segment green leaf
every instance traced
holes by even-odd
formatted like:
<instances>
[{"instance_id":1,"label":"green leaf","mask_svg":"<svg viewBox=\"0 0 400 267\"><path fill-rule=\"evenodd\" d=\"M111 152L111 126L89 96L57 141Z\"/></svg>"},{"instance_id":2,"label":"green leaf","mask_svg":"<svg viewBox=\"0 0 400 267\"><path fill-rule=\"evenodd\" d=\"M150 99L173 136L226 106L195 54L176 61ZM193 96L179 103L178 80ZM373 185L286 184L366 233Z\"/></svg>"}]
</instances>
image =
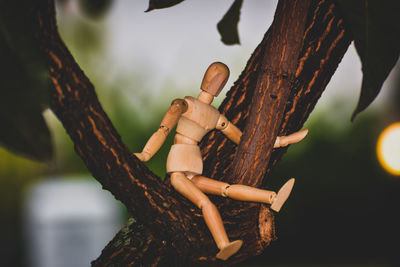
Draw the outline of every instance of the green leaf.
<instances>
[{"instance_id":1,"label":"green leaf","mask_svg":"<svg viewBox=\"0 0 400 267\"><path fill-rule=\"evenodd\" d=\"M23 0L25 1L0 1L0 123L1 127L0 138L0 144L17 153L39 160L48 160L52 154L50 134L42 115L43 110L48 106L50 89L51 85L47 66L42 56L40 48L34 35L37 26L32 22L34 16L33 7L37 2Z\"/></svg>"},{"instance_id":2,"label":"green leaf","mask_svg":"<svg viewBox=\"0 0 400 267\"><path fill-rule=\"evenodd\" d=\"M110 8L112 3L113 3L113 0L80 0L80 6L81 8L87 16L94 19L98 19L104 16L106 13Z\"/></svg>"},{"instance_id":3,"label":"green leaf","mask_svg":"<svg viewBox=\"0 0 400 267\"><path fill-rule=\"evenodd\" d=\"M362 111L370 105L379 93L383 84L399 57L400 49L400 25L398 17L400 13L400 1L396 0L387 0L383 1L379 0L338 0L344 14L346 26L350 29L353 35L355 46L362 63L363 78L360 96L358 104L352 116L352 121Z\"/></svg>"},{"instance_id":4,"label":"green leaf","mask_svg":"<svg viewBox=\"0 0 400 267\"><path fill-rule=\"evenodd\" d=\"M244 0L235 0L227 12L221 20L217 25L217 28L221 36L221 41L225 44L229 45L240 44L240 42L238 32L238 23L240 19L240 12L243 1Z\"/></svg>"},{"instance_id":5,"label":"green leaf","mask_svg":"<svg viewBox=\"0 0 400 267\"><path fill-rule=\"evenodd\" d=\"M149 6L147 10L144 12L148 12L151 11L155 9L161 9L170 7L178 4L184 1L185 0L150 0L149 2Z\"/></svg>"}]
</instances>

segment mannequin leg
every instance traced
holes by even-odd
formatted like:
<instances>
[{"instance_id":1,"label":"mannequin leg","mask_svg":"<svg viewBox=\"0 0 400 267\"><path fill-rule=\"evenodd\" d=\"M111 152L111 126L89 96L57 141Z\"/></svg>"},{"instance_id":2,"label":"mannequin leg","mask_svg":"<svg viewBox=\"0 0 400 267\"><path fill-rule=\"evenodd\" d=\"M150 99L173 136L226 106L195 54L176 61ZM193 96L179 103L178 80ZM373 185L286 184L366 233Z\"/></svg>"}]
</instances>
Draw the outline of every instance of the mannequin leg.
<instances>
[{"instance_id":1,"label":"mannequin leg","mask_svg":"<svg viewBox=\"0 0 400 267\"><path fill-rule=\"evenodd\" d=\"M230 184L220 181L198 175L199 176L194 176L191 180L202 192L214 195L227 196L223 194L226 190L226 188L230 186Z\"/></svg>"},{"instance_id":2,"label":"mannequin leg","mask_svg":"<svg viewBox=\"0 0 400 267\"><path fill-rule=\"evenodd\" d=\"M244 185L237 184L233 185L223 182L212 179L202 176L196 176L192 178L192 181L202 192L216 195L227 196L233 199L244 201L260 202L264 203L271 204L276 196L276 193L272 191L264 190Z\"/></svg>"},{"instance_id":3,"label":"mannequin leg","mask_svg":"<svg viewBox=\"0 0 400 267\"><path fill-rule=\"evenodd\" d=\"M208 197L187 178L183 173L179 172L171 173L171 182L174 188L201 209L206 223L220 251L217 255L217 259L218 258L225 260L235 253L239 250L242 244L242 240L237 240L233 242L229 242L222 220L218 211L214 204L210 201Z\"/></svg>"},{"instance_id":4,"label":"mannequin leg","mask_svg":"<svg viewBox=\"0 0 400 267\"><path fill-rule=\"evenodd\" d=\"M192 182L202 191L209 194L219 195L242 201L260 202L262 203L271 204L271 209L272 209L278 212L282 206L289 196L294 184L294 179L290 179L279 191L277 195L275 192L238 184L232 185L219 181L215 180L202 176L196 176L192 178Z\"/></svg>"}]
</instances>

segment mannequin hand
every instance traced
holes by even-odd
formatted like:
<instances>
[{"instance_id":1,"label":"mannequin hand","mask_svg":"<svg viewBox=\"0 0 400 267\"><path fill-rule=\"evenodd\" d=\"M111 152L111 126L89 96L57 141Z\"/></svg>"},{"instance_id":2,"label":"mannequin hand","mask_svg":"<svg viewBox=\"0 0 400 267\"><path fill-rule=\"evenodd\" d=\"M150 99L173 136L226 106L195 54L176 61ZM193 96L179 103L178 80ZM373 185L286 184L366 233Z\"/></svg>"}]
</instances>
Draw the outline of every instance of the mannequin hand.
<instances>
[{"instance_id":1,"label":"mannequin hand","mask_svg":"<svg viewBox=\"0 0 400 267\"><path fill-rule=\"evenodd\" d=\"M274 148L275 147L284 147L290 144L296 143L300 141L307 135L308 131L308 129L306 129L294 133L287 136L278 136L275 142Z\"/></svg>"},{"instance_id":2,"label":"mannequin hand","mask_svg":"<svg viewBox=\"0 0 400 267\"><path fill-rule=\"evenodd\" d=\"M146 152L142 152L140 153L134 153L135 156L138 157L139 160L143 162L147 162L151 157L150 154L149 154Z\"/></svg>"}]
</instances>

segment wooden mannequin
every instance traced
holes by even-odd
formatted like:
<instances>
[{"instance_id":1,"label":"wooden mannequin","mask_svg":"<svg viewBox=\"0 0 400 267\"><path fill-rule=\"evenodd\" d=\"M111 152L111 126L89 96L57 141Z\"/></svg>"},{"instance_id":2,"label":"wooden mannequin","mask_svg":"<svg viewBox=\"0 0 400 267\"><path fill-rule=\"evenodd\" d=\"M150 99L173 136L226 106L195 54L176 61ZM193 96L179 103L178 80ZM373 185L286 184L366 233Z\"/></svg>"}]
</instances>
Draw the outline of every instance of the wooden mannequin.
<instances>
[{"instance_id":1,"label":"wooden mannequin","mask_svg":"<svg viewBox=\"0 0 400 267\"><path fill-rule=\"evenodd\" d=\"M187 96L183 99L175 99L162 119L159 129L151 137L146 144L142 152L134 154L142 161L148 161L159 149L164 142L171 129L177 124L176 133L167 161L167 172L171 174L171 182L174 188L201 209L206 223L217 245L220 250L216 257L223 260L227 259L239 250L242 245L242 240L229 241L218 210L205 194L219 195L237 200L258 202L271 204L270 208L278 212L288 197L294 184L294 178L290 179L279 191L277 195L274 191L263 190L244 185L233 185L201 176L203 169L202 157L198 143L210 130L217 129L238 145L242 132L223 115L210 105L214 98L223 88L229 76L229 69L224 63L216 62L209 66L204 76L201 86L202 91L197 98ZM308 131L304 130L289 135L277 137L274 147L281 147L298 142L304 138Z\"/></svg>"}]
</instances>

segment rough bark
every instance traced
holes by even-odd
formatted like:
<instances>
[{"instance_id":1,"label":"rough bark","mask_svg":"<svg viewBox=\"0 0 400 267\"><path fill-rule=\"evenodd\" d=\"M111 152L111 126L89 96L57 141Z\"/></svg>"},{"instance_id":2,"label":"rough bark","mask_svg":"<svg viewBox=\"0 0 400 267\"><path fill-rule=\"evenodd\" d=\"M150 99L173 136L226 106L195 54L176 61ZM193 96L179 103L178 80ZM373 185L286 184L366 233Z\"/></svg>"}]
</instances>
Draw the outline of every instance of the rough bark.
<instances>
[{"instance_id":1,"label":"rough bark","mask_svg":"<svg viewBox=\"0 0 400 267\"><path fill-rule=\"evenodd\" d=\"M264 153L262 162L256 155L260 153L242 151L240 158L235 150L240 150L240 146L236 147L219 132L213 132L202 142L207 176L235 183L240 183L265 187L267 176L288 148L279 148L271 151L272 144L277 134L284 135L299 130L307 119L336 69L348 47L351 41L350 33L344 28L342 15L333 1L312 1L309 8L305 30L302 34L302 46L296 62L296 68L291 77L291 82L285 82L290 76L278 76L279 70L262 72L262 69L272 69L267 65L276 65L277 61L265 56L268 42L273 39L272 30L268 31L264 38L251 57L245 69L221 105L219 110L249 135L253 125L247 119L252 116L250 109L258 104L260 98L254 96L260 79L271 80L271 83L280 84L280 87L270 87L263 93L269 102L278 101L279 95L283 96L284 90L288 90L289 94L283 107L283 116L277 113L275 118L270 116L272 110L268 110L269 119L276 120L274 127L265 126L259 136L264 139L264 143L260 142L257 148ZM230 221L234 219L239 221L254 218L254 227L258 228L259 236L256 232L250 242L258 241L260 251L271 242L274 236L273 229L273 223L265 222L262 218L273 219L269 210L263 205L253 204L249 205L243 204L238 208L232 201L226 201L218 204L223 217ZM241 172L242 167L240 161L245 161L252 168L251 164L256 164L262 173L256 181L252 176L255 171ZM276 23L281 25L282 21L277 21L277 15L271 27ZM253 245L248 251L258 248ZM268 105L260 109L270 109ZM271 152L270 160L266 159ZM302 193L294 189L294 193ZM258 74L267 76L261 78ZM275 129L277 123L279 129ZM254 209L253 205L259 207Z\"/></svg>"},{"instance_id":2,"label":"rough bark","mask_svg":"<svg viewBox=\"0 0 400 267\"><path fill-rule=\"evenodd\" d=\"M62 123L74 143L76 152L80 155L91 173L102 185L104 189L108 190L125 205L131 214L155 233L161 244L166 247L172 246L178 255L185 258L187 249L198 250L202 239L208 238L208 234L205 230L197 231L205 226L196 227L188 203L182 202L181 198L175 197L175 193L135 157L124 144L99 103L92 84L79 67L60 38L58 34L54 16L54 4L52 0L40 2L36 18L41 30L37 33L37 37L42 46L43 54L47 61L53 86L50 107ZM197 256L194 254L189 257Z\"/></svg>"},{"instance_id":3,"label":"rough bark","mask_svg":"<svg viewBox=\"0 0 400 267\"><path fill-rule=\"evenodd\" d=\"M51 95L51 108L63 124L74 143L76 151L82 158L93 176L118 199L124 203L135 219L131 219L103 251L102 255L92 264L96 266L183 265L187 266L202 265L222 265L215 259L216 247L197 209L168 185L164 183L142 164L126 147L99 103L93 86L76 63L58 34L54 16L54 4L52 0L41 0L38 4L34 23L40 26L37 36L48 64L53 88ZM299 1L281 0L278 5L274 21L264 38L253 54L239 79L229 92L219 110L244 131L242 143L237 147L217 132L212 132L201 142L205 163L205 175L230 182L260 186L264 184L266 176L286 149L272 150L272 144L278 134L285 134L299 129L305 121L335 70L351 40L343 25L342 18L332 0L315 0ZM245 245L237 254L224 264L228 265L261 253L275 237L273 220L274 214L264 205L245 203L218 198L212 198L220 209L230 239L243 239Z\"/></svg>"}]
</instances>

